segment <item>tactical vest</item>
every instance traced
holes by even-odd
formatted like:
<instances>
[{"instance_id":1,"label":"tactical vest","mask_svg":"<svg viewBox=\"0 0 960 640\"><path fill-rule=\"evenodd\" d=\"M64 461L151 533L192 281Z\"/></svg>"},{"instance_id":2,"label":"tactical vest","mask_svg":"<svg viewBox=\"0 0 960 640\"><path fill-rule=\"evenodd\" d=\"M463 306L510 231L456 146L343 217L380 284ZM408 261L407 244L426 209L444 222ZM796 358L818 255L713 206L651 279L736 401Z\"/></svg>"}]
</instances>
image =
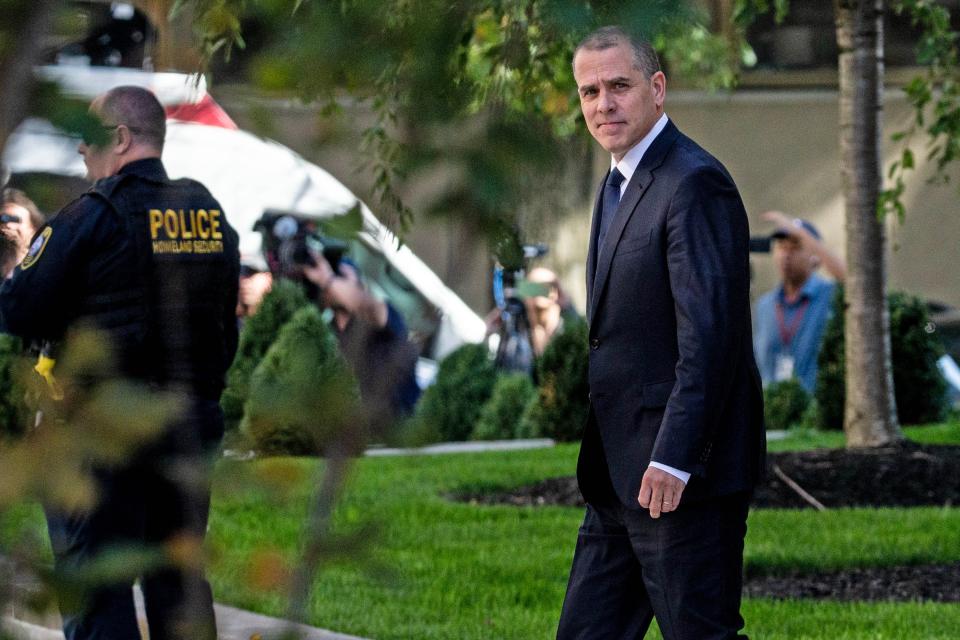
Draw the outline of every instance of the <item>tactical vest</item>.
<instances>
[{"instance_id":1,"label":"tactical vest","mask_svg":"<svg viewBox=\"0 0 960 640\"><path fill-rule=\"evenodd\" d=\"M202 185L189 179L170 180L123 174L98 181L89 193L107 202L118 217L118 226L127 241L130 266L137 273L130 287L85 298L81 315L109 335L123 374L163 386L181 388L204 398L219 398L232 349L227 345L228 322L235 322L229 292L235 292L238 275L238 237L224 216L219 204Z\"/></svg>"}]
</instances>

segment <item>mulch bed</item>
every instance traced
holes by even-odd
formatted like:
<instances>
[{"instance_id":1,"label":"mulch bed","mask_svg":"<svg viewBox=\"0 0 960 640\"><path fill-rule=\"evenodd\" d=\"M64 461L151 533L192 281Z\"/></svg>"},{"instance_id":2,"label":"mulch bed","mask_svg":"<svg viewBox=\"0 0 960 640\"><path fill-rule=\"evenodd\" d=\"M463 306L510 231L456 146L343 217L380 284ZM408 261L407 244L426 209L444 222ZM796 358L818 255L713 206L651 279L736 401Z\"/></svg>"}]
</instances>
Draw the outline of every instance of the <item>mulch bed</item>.
<instances>
[{"instance_id":1,"label":"mulch bed","mask_svg":"<svg viewBox=\"0 0 960 640\"><path fill-rule=\"evenodd\" d=\"M743 591L745 597L785 599L826 599L838 601L913 601L960 602L960 563L945 565L927 565L852 569L819 574L793 572L774 576L763 576L746 579Z\"/></svg>"},{"instance_id":2,"label":"mulch bed","mask_svg":"<svg viewBox=\"0 0 960 640\"><path fill-rule=\"evenodd\" d=\"M753 508L812 509L815 501L827 508L846 507L896 507L960 505L960 446L920 445L911 442L900 445L882 448L853 450L837 449L774 453L769 454L767 478L755 490ZM550 478L536 484L498 493L458 494L455 499L483 504L508 504L518 506L540 506L545 505L584 506L574 477ZM801 497L805 493L812 501Z\"/></svg>"},{"instance_id":3,"label":"mulch bed","mask_svg":"<svg viewBox=\"0 0 960 640\"><path fill-rule=\"evenodd\" d=\"M960 503L960 446L904 444L883 448L854 450L834 449L769 454L767 478L755 490L753 508L813 509L817 503L823 508L946 506ZM959 564L929 565L855 569L816 574L794 573L749 578L744 584L744 596L751 597L829 599L843 601L915 601L960 602L960 568ZM462 493L450 497L476 504L505 504L519 506L583 506L575 477L561 477L500 493Z\"/></svg>"}]
</instances>

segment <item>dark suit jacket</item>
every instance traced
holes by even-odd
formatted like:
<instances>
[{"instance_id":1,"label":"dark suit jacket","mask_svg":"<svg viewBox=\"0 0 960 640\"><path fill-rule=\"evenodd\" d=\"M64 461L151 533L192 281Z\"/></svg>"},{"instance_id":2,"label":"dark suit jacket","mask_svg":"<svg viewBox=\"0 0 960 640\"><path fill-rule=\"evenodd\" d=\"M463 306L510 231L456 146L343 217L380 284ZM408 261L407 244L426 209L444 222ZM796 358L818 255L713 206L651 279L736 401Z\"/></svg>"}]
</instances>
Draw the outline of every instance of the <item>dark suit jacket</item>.
<instances>
[{"instance_id":1,"label":"dark suit jacket","mask_svg":"<svg viewBox=\"0 0 960 640\"><path fill-rule=\"evenodd\" d=\"M764 469L765 449L761 384L753 354L749 297L748 226L746 214L735 184L723 165L669 123L649 147L624 192L616 217L602 247L596 247L597 218L602 192L597 196L587 267L587 311L590 328L589 376L591 412L580 453L578 476L581 490L588 503L610 502L614 494L627 508L640 509L637 498L643 474L652 460L692 473L681 501L690 501L751 489Z\"/></svg>"}]
</instances>

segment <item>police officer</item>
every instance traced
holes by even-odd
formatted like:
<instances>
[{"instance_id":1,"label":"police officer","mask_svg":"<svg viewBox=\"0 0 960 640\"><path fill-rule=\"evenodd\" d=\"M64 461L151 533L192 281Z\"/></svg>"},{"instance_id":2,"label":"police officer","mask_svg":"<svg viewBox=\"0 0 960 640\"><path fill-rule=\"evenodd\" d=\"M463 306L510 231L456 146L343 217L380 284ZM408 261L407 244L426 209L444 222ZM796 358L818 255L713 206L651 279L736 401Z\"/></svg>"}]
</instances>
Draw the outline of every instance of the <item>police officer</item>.
<instances>
[{"instance_id":1,"label":"police officer","mask_svg":"<svg viewBox=\"0 0 960 640\"><path fill-rule=\"evenodd\" d=\"M102 121L103 134L79 147L94 187L65 208L38 232L12 278L0 290L0 316L6 331L28 339L61 340L76 325L91 326L105 333L121 375L178 395L184 407L156 441L142 447L133 459L117 467L91 469L99 489L97 506L86 513L62 513L46 509L57 570L77 569L113 544L161 545L172 540L202 542L210 504L206 465L224 433L218 400L237 346L236 309L239 268L238 238L218 203L202 185L192 180L170 180L160 159L165 136L165 111L152 93L139 87L118 87L95 99L90 111ZM140 576L152 640L215 638L212 595L200 569L178 568L173 562ZM97 585L81 610L63 612L66 639L140 639L130 583ZM184 482L184 469L199 470L201 481Z\"/></svg>"}]
</instances>

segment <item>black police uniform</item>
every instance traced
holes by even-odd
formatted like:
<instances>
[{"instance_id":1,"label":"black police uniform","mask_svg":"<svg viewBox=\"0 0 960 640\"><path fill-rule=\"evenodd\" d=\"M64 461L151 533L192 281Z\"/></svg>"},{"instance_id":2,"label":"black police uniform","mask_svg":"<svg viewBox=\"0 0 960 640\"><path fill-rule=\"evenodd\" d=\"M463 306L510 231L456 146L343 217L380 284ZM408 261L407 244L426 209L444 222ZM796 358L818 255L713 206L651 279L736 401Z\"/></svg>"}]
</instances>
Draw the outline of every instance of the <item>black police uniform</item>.
<instances>
[{"instance_id":1,"label":"black police uniform","mask_svg":"<svg viewBox=\"0 0 960 640\"><path fill-rule=\"evenodd\" d=\"M71 326L88 325L105 333L120 374L157 388L181 393L186 410L154 441L121 467L91 469L99 484L98 506L90 513L58 513L46 510L57 569L67 571L79 567L111 545L129 543L152 546L184 532L201 539L206 529L210 488L204 472L200 482L183 482L183 469L202 469L223 435L223 420L218 400L237 345L236 307L239 271L238 237L210 192L194 180L169 180L160 159L144 159L125 165L117 175L99 181L85 194L66 207L35 236L27 256L0 290L0 318L6 331L30 339L60 340ZM201 573L165 568L141 576L151 639L203 638L213 630L212 595ZM129 582L98 587L81 611L63 611L67 640L110 638L114 640L140 638ZM185 615L195 626L188 632L176 630Z\"/></svg>"}]
</instances>

